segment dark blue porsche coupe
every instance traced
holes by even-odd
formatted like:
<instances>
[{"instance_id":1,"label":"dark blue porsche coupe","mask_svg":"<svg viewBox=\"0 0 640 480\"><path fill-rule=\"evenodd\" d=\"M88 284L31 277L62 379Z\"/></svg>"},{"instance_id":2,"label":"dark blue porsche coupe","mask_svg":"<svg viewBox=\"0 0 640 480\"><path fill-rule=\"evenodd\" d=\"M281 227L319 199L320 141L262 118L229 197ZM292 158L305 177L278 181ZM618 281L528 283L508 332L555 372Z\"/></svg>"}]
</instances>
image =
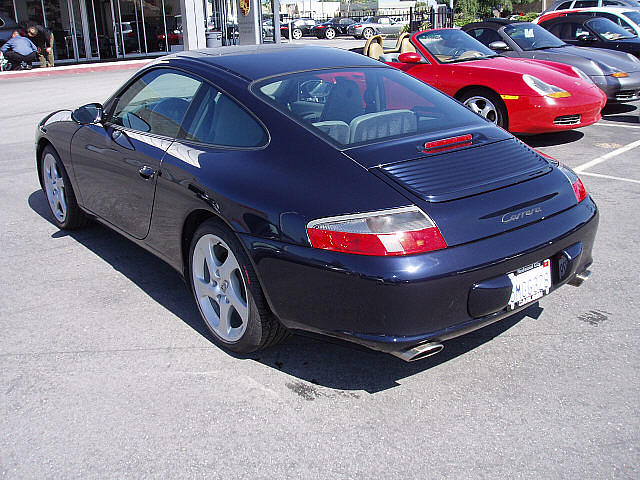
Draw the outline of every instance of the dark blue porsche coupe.
<instances>
[{"instance_id":1,"label":"dark blue porsche coupe","mask_svg":"<svg viewBox=\"0 0 640 480\"><path fill-rule=\"evenodd\" d=\"M255 351L280 341L291 331L310 331L344 339L412 361L441 351L442 342L513 314L565 283L580 284L587 275L598 221L597 208L578 177L568 168L540 154L437 90L398 70L358 54L331 48L290 45L235 47L186 52L160 58L138 72L105 102L49 114L38 126L36 142L39 178L56 224L63 229L80 228L90 219L97 219L155 254L181 273L190 286L203 319L218 344L235 352Z\"/></svg>"}]
</instances>

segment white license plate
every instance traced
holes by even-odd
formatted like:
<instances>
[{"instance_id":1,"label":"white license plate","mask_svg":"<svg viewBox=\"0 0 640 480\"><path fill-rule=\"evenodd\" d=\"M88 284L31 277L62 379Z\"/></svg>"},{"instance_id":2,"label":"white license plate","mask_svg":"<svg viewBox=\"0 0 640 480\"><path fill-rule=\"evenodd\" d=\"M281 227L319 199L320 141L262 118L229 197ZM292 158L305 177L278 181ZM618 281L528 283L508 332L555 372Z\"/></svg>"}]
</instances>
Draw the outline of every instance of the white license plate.
<instances>
[{"instance_id":1,"label":"white license plate","mask_svg":"<svg viewBox=\"0 0 640 480\"><path fill-rule=\"evenodd\" d=\"M519 269L516 271L508 274L512 284L512 290L509 302L508 309L512 310L535 300L549 293L551 285L551 264L549 258L542 262L538 262Z\"/></svg>"}]
</instances>

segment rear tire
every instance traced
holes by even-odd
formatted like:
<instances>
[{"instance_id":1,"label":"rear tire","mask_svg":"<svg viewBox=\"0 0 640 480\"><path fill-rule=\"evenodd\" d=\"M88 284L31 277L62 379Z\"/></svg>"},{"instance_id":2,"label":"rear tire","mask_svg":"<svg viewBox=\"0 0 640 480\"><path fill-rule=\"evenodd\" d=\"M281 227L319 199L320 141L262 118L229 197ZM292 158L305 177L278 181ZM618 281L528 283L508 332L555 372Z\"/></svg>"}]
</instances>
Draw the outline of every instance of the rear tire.
<instances>
[{"instance_id":1,"label":"rear tire","mask_svg":"<svg viewBox=\"0 0 640 480\"><path fill-rule=\"evenodd\" d=\"M325 38L331 40L335 38L336 34L335 30L332 28L327 28L324 33Z\"/></svg>"},{"instance_id":2,"label":"rear tire","mask_svg":"<svg viewBox=\"0 0 640 480\"><path fill-rule=\"evenodd\" d=\"M295 40L299 40L301 37L302 39L303 34L302 30L298 28L294 28L292 32L292 38Z\"/></svg>"},{"instance_id":3,"label":"rear tire","mask_svg":"<svg viewBox=\"0 0 640 480\"><path fill-rule=\"evenodd\" d=\"M362 37L366 40L367 40L374 35L374 32L372 28L368 27L363 30Z\"/></svg>"},{"instance_id":4,"label":"rear tire","mask_svg":"<svg viewBox=\"0 0 640 480\"><path fill-rule=\"evenodd\" d=\"M75 195L71 182L57 152L52 146L48 145L43 150L40 157L40 166L41 184L47 199L47 202L55 224L59 229L71 230L85 227L89 220L79 207Z\"/></svg>"},{"instance_id":5,"label":"rear tire","mask_svg":"<svg viewBox=\"0 0 640 480\"><path fill-rule=\"evenodd\" d=\"M198 309L205 324L212 334L215 344L238 353L249 353L276 344L288 336L288 332L271 313L252 265L238 239L226 226L214 220L206 220L196 231L191 242L189 259L190 263L190 283Z\"/></svg>"}]
</instances>

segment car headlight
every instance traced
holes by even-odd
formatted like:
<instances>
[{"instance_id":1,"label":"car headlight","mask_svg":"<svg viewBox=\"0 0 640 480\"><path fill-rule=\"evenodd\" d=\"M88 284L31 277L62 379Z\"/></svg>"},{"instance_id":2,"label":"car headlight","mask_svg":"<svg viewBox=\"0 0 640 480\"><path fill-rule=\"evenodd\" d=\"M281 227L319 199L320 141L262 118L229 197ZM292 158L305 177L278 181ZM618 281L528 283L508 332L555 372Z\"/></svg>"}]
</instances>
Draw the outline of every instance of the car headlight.
<instances>
[{"instance_id":1,"label":"car headlight","mask_svg":"<svg viewBox=\"0 0 640 480\"><path fill-rule=\"evenodd\" d=\"M554 85L549 84L533 76L526 74L522 76L524 82L538 94L552 98L564 98L572 96L570 93Z\"/></svg>"},{"instance_id":2,"label":"car headlight","mask_svg":"<svg viewBox=\"0 0 640 480\"><path fill-rule=\"evenodd\" d=\"M584 80L590 83L593 83L591 79L585 72L578 68L574 66L571 67L574 72L575 73Z\"/></svg>"}]
</instances>

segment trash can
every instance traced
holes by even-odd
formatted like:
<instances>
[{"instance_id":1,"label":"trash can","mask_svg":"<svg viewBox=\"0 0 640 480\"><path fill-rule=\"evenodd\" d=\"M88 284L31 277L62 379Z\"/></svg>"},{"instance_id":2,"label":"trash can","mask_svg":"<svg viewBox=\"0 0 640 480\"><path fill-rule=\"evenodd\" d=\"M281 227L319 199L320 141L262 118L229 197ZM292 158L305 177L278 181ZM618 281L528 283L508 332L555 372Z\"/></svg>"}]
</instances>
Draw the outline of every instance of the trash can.
<instances>
[{"instance_id":1,"label":"trash can","mask_svg":"<svg viewBox=\"0 0 640 480\"><path fill-rule=\"evenodd\" d=\"M206 32L206 47L209 48L214 47L218 47L222 46L222 32L218 31L208 31L210 32Z\"/></svg>"}]
</instances>

